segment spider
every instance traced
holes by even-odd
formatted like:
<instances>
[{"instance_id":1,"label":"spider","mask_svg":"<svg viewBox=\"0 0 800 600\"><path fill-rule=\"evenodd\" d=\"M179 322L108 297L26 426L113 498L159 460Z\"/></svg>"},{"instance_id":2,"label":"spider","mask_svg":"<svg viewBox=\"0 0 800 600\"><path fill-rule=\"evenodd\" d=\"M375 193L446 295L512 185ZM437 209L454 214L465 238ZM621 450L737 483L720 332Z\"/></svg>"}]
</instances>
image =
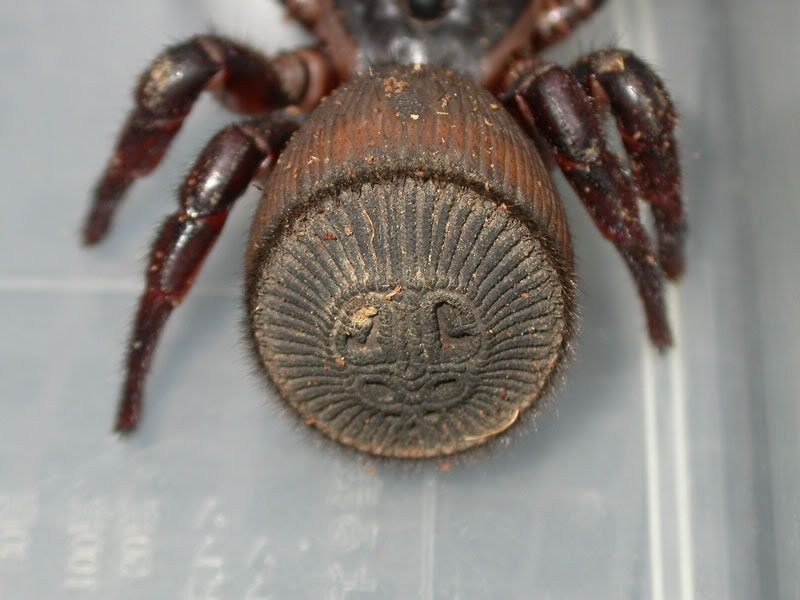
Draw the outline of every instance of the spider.
<instances>
[{"instance_id":1,"label":"spider","mask_svg":"<svg viewBox=\"0 0 800 600\"><path fill-rule=\"evenodd\" d=\"M185 295L221 231L232 206L254 180L263 181L264 193L253 221L246 259L245 296L249 334L258 362L272 385L302 420L336 442L373 455L416 459L452 455L500 437L545 397L568 355L574 328L574 270L570 233L548 172L559 167L601 233L617 248L639 292L651 342L662 351L672 343L663 294L664 281L680 278L686 222L681 196L675 110L663 82L646 64L627 50L603 49L584 56L568 68L547 61L539 54L601 8L602 0L284 0L286 10L318 39L317 44L269 58L224 36L200 35L163 50L139 79L133 108L95 192L83 233L86 245L102 241L127 188L158 165L199 95L210 90L228 107L249 117L222 130L206 146L179 189L179 209L165 220L153 245L127 354L126 374L114 428L125 434L139 423L146 375L164 324ZM602 121L613 116L627 155L626 162L609 148ZM640 220L639 198L651 209L657 237L653 243Z\"/></svg>"}]
</instances>

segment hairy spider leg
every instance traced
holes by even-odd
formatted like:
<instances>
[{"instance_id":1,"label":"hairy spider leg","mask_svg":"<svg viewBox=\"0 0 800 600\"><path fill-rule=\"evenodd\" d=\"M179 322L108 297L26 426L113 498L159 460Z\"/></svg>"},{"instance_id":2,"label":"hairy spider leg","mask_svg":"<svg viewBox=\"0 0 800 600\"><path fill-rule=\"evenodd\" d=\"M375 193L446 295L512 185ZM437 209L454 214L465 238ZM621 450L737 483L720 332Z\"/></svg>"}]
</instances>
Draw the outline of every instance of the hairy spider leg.
<instances>
[{"instance_id":1,"label":"hairy spider leg","mask_svg":"<svg viewBox=\"0 0 800 600\"><path fill-rule=\"evenodd\" d=\"M615 245L632 275L644 306L650 338L658 348L663 349L671 345L671 333L666 313L663 289L663 276L647 233L640 219L635 185L625 173L620 162L607 145L601 123L591 100L573 74L561 67L551 64L540 64L521 79L511 92L519 110L549 147L557 164L587 209L600 232Z\"/></svg>"},{"instance_id":2,"label":"hairy spider leg","mask_svg":"<svg viewBox=\"0 0 800 600\"><path fill-rule=\"evenodd\" d=\"M305 49L279 56L271 60L244 46L216 36L203 35L169 47L156 58L141 77L135 91L135 104L120 134L110 161L94 190L93 201L83 229L83 239L86 244L95 244L105 237L116 209L127 190L135 180L151 172L160 162L198 97L205 90L215 91L226 106L242 114L259 114L294 104L310 110L332 86L332 69L319 51Z\"/></svg>"},{"instance_id":3,"label":"hairy spider leg","mask_svg":"<svg viewBox=\"0 0 800 600\"><path fill-rule=\"evenodd\" d=\"M354 69L357 63L359 50L357 45L345 29L339 17L337 7L333 0L280 0L286 8L289 16L301 24L310 33L322 42L339 76L343 79L348 79L355 75Z\"/></svg>"},{"instance_id":4,"label":"hairy spider leg","mask_svg":"<svg viewBox=\"0 0 800 600\"><path fill-rule=\"evenodd\" d=\"M533 40L533 49L537 52L563 39L575 29L582 22L589 18L604 5L606 0L543 0L543 5L535 24Z\"/></svg>"},{"instance_id":5,"label":"hairy spider leg","mask_svg":"<svg viewBox=\"0 0 800 600\"><path fill-rule=\"evenodd\" d=\"M593 53L581 59L573 66L572 71L588 93L596 100L596 104L614 116L618 130L629 157L631 169L641 196L650 205L656 227L659 262L667 277L674 280L679 278L684 269L684 249L687 226L681 191L681 177L677 142L673 134L677 124L677 115L665 85L649 66L628 51L608 49Z\"/></svg>"},{"instance_id":6,"label":"hairy spider leg","mask_svg":"<svg viewBox=\"0 0 800 600\"><path fill-rule=\"evenodd\" d=\"M179 192L179 209L165 220L153 244L146 273L146 288L141 298L128 348L125 379L115 424L116 431L126 433L135 429L140 416L144 383L158 339L168 317L188 292L203 262L216 240L235 201L241 196L261 168L272 164L292 134L301 124L300 118L285 114L277 114L232 125L224 129L211 140L192 167Z\"/></svg>"}]
</instances>

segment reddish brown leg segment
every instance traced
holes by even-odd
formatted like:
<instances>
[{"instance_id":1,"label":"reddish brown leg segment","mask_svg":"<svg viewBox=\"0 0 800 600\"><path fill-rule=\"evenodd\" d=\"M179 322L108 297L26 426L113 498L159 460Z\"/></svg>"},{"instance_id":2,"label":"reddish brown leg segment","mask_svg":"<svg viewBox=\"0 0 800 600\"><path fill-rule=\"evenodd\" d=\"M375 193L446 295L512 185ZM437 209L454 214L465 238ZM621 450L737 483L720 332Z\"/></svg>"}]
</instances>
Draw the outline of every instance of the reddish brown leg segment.
<instances>
[{"instance_id":1,"label":"reddish brown leg segment","mask_svg":"<svg viewBox=\"0 0 800 600\"><path fill-rule=\"evenodd\" d=\"M321 84L320 79L331 79L330 68L319 68L325 60L316 51L303 50L269 60L252 50L228 40L213 36L199 36L165 50L150 66L141 78L135 92L136 104L121 133L111 160L95 189L92 206L84 226L83 241L89 245L100 241L106 234L115 211L126 191L135 180L149 173L158 165L202 90L214 89L228 106L246 114L264 113L274 108L296 103L314 105L331 85Z\"/></svg>"},{"instance_id":2,"label":"reddish brown leg segment","mask_svg":"<svg viewBox=\"0 0 800 600\"><path fill-rule=\"evenodd\" d=\"M590 17L605 4L605 0L544 0L542 11L536 22L534 31L533 46L536 52L563 39L583 21Z\"/></svg>"},{"instance_id":3,"label":"reddish brown leg segment","mask_svg":"<svg viewBox=\"0 0 800 600\"><path fill-rule=\"evenodd\" d=\"M184 298L204 260L217 238L234 202L245 190L266 160L274 160L299 124L297 119L283 114L229 126L214 137L193 166L179 193L180 209L166 219L153 245L146 274L146 289L141 298L128 351L125 380L115 426L118 432L131 432L136 426L140 414L144 383L159 336L170 313Z\"/></svg>"},{"instance_id":4,"label":"reddish brown leg segment","mask_svg":"<svg viewBox=\"0 0 800 600\"><path fill-rule=\"evenodd\" d=\"M520 81L513 91L521 113L532 119L531 123L550 147L557 163L579 197L583 202L601 233L613 243L623 258L636 283L645 309L650 337L656 346L663 349L671 344L671 333L666 315L663 291L663 277L647 234L640 220L636 188L626 175L616 156L608 149L602 127L592 102L573 75L564 69L554 65L541 65Z\"/></svg>"},{"instance_id":5,"label":"reddish brown leg segment","mask_svg":"<svg viewBox=\"0 0 800 600\"><path fill-rule=\"evenodd\" d=\"M359 50L355 42L343 26L336 3L332 0L280 0L287 8L290 15L299 22L311 33L323 43L338 74L343 79L348 79L355 75Z\"/></svg>"},{"instance_id":6,"label":"reddish brown leg segment","mask_svg":"<svg viewBox=\"0 0 800 600\"><path fill-rule=\"evenodd\" d=\"M594 53L580 60L572 69L587 92L595 97L600 105L610 107L630 160L631 166L640 194L650 205L654 216L657 232L659 263L669 279L677 279L684 270L684 247L687 225L681 197L680 170L676 140L673 133L677 123L677 116L668 93L663 83L649 67L629 52L613 49Z\"/></svg>"}]
</instances>

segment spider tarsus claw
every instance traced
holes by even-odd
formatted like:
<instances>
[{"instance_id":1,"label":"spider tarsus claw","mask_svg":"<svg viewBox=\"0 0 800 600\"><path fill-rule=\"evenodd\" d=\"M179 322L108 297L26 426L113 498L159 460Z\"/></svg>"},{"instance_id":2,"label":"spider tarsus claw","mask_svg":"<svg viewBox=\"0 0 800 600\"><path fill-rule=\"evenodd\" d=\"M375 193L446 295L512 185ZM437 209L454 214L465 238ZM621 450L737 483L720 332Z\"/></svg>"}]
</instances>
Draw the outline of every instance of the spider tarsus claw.
<instances>
[{"instance_id":1,"label":"spider tarsus claw","mask_svg":"<svg viewBox=\"0 0 800 600\"><path fill-rule=\"evenodd\" d=\"M113 216L123 197L134 180L130 177L107 171L96 187L89 214L86 218L83 230L83 243L87 246L93 245L103 240L109 231Z\"/></svg>"},{"instance_id":2,"label":"spider tarsus claw","mask_svg":"<svg viewBox=\"0 0 800 600\"><path fill-rule=\"evenodd\" d=\"M132 424L127 424L115 423L113 431L121 437L127 437L132 434L136 430L136 426Z\"/></svg>"},{"instance_id":3,"label":"spider tarsus claw","mask_svg":"<svg viewBox=\"0 0 800 600\"><path fill-rule=\"evenodd\" d=\"M666 307L660 291L657 297L649 298L645 303L647 326L649 338L651 342L662 355L666 352L673 346L673 337L669 321L667 316Z\"/></svg>"},{"instance_id":4,"label":"spider tarsus claw","mask_svg":"<svg viewBox=\"0 0 800 600\"><path fill-rule=\"evenodd\" d=\"M87 219L82 232L82 241L85 246L94 246L105 238L109 229L110 223L110 216L105 214L100 214L93 212Z\"/></svg>"},{"instance_id":5,"label":"spider tarsus claw","mask_svg":"<svg viewBox=\"0 0 800 600\"><path fill-rule=\"evenodd\" d=\"M671 332L669 328L656 331L650 328L649 334L651 341L658 351L662 355L669 351L673 345L673 341Z\"/></svg>"},{"instance_id":6,"label":"spider tarsus claw","mask_svg":"<svg viewBox=\"0 0 800 600\"><path fill-rule=\"evenodd\" d=\"M136 420L120 416L117 419L114 424L114 432L122 436L126 436L130 434L135 430L136 426Z\"/></svg>"},{"instance_id":7,"label":"spider tarsus claw","mask_svg":"<svg viewBox=\"0 0 800 600\"><path fill-rule=\"evenodd\" d=\"M663 234L659 236L658 245L658 258L659 264L666 278L672 282L677 282L682 276L685 270L684 243L684 235L682 230L676 234Z\"/></svg>"},{"instance_id":8,"label":"spider tarsus claw","mask_svg":"<svg viewBox=\"0 0 800 600\"><path fill-rule=\"evenodd\" d=\"M114 424L114 432L124 436L126 436L134 432L138 424L140 412L140 402L139 398L133 398L129 396L124 396L120 402L118 412Z\"/></svg>"},{"instance_id":9,"label":"spider tarsus claw","mask_svg":"<svg viewBox=\"0 0 800 600\"><path fill-rule=\"evenodd\" d=\"M674 283L679 281L682 277L684 272L684 262L683 258L680 254L671 252L668 253L662 252L659 257L659 263L665 276L669 281Z\"/></svg>"}]
</instances>

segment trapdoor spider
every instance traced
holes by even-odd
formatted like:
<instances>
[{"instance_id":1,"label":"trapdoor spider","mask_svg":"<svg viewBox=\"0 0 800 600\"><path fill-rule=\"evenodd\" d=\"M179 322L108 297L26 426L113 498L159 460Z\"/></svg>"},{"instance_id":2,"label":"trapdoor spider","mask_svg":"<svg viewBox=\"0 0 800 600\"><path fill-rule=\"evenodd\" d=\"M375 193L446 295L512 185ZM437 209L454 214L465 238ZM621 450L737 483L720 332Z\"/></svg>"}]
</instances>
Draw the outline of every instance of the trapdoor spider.
<instances>
[{"instance_id":1,"label":"trapdoor spider","mask_svg":"<svg viewBox=\"0 0 800 600\"><path fill-rule=\"evenodd\" d=\"M318 38L318 44L269 58L223 36L201 35L166 49L140 77L135 103L96 191L83 233L87 245L104 238L114 213L131 184L157 167L200 93L211 90L227 107L251 117L225 128L208 143L179 190L179 209L165 220L153 245L129 347L116 430L130 433L139 422L145 377L160 334L171 312L183 299L224 224L232 205L256 177L266 173L265 190L253 222L246 260L246 302L251 343L269 381L306 423L339 443L376 455L407 458L445 456L485 443L506 431L548 391L568 351L574 322L574 277L570 234L547 168L560 168L602 233L617 249L638 288L651 341L661 350L672 343L663 298L664 280L681 276L686 222L682 206L673 104L658 75L630 52L611 48L591 53L567 68L543 60L539 53L597 11L603 0L284 0L289 13ZM627 154L628 169L609 147L601 121L613 115ZM638 198L650 205L657 235L653 245L640 220Z\"/></svg>"}]
</instances>

